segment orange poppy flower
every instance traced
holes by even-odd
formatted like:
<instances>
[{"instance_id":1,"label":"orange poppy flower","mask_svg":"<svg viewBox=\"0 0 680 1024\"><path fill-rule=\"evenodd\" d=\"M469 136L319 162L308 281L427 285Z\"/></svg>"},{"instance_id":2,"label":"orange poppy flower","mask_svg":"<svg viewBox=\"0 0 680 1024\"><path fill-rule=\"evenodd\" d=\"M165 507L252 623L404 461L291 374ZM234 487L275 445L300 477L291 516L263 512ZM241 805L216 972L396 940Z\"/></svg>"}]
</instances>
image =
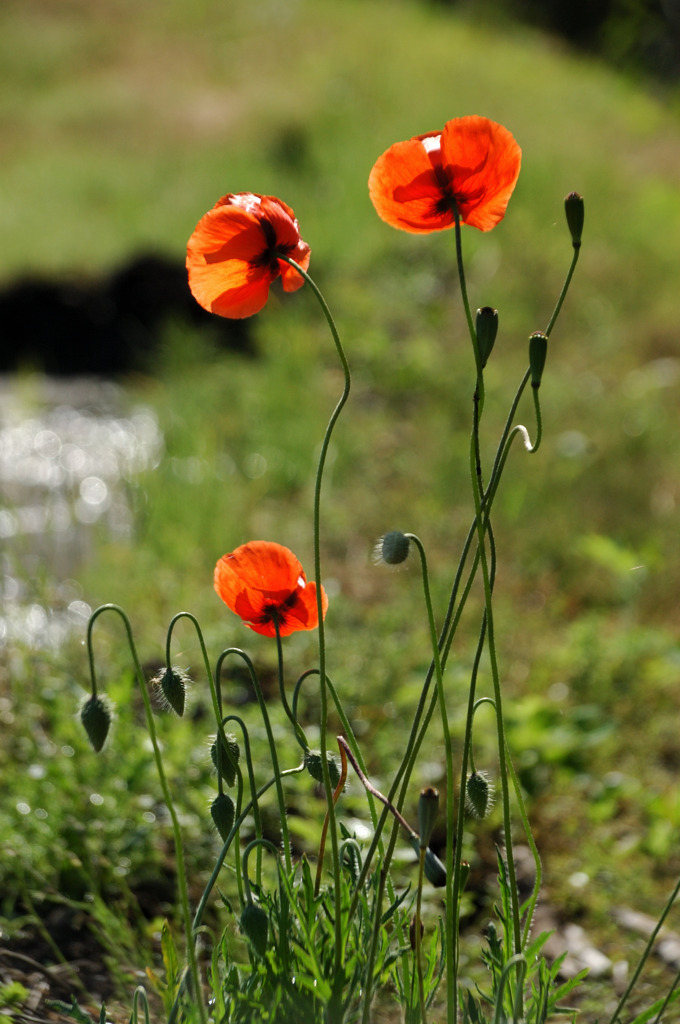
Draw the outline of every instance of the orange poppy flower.
<instances>
[{"instance_id":1,"label":"orange poppy flower","mask_svg":"<svg viewBox=\"0 0 680 1024\"><path fill-rule=\"evenodd\" d=\"M449 121L441 132L433 132L394 144L378 159L369 176L370 197L380 217L392 226L415 233L424 233L451 227L455 222L454 210L457 206L461 222L485 231L492 229L503 217L520 171L521 150L510 132L501 125L480 116L467 116Z\"/></svg>"},{"instance_id":2,"label":"orange poppy flower","mask_svg":"<svg viewBox=\"0 0 680 1024\"><path fill-rule=\"evenodd\" d=\"M228 318L243 318L259 312L267 302L270 284L280 275L284 291L295 291L303 285L305 279L280 256L290 257L304 269L308 268L311 249L300 237L297 221L291 208L277 198L250 193L224 195L199 222L188 242L186 263L191 291L199 304L209 311Z\"/></svg>"},{"instance_id":3,"label":"orange poppy flower","mask_svg":"<svg viewBox=\"0 0 680 1024\"><path fill-rule=\"evenodd\" d=\"M318 624L316 584L307 581L300 562L288 548L274 542L252 541L223 556L217 563L214 576L215 590L228 607L243 619L250 628L261 635L276 636L276 621L280 636L286 636L296 631L316 628ZM322 587L322 604L324 618L328 605L328 599Z\"/></svg>"}]
</instances>

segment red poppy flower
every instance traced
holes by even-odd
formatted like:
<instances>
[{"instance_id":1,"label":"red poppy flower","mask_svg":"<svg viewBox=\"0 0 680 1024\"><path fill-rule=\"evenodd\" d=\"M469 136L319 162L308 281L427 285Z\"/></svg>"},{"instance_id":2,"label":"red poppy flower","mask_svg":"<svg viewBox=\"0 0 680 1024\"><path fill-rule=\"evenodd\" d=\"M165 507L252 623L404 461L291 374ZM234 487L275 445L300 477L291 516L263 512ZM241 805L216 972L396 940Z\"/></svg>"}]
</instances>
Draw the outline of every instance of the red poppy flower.
<instances>
[{"instance_id":1,"label":"red poppy flower","mask_svg":"<svg viewBox=\"0 0 680 1024\"><path fill-rule=\"evenodd\" d=\"M458 209L461 222L487 232L503 218L520 170L521 150L510 132L501 125L480 116L467 116L449 121L441 132L433 132L394 144L378 159L369 176L370 197L380 217L392 226L411 232L422 233L449 228L455 224L454 207Z\"/></svg>"},{"instance_id":2,"label":"red poppy flower","mask_svg":"<svg viewBox=\"0 0 680 1024\"><path fill-rule=\"evenodd\" d=\"M277 621L280 636L286 636L296 631L313 629L318 626L316 583L307 581L300 562L288 548L276 543L260 541L252 541L223 556L217 563L214 576L215 590L229 608L242 618L246 624L258 634L275 637ZM322 587L322 604L324 617L329 602Z\"/></svg>"},{"instance_id":3,"label":"red poppy flower","mask_svg":"<svg viewBox=\"0 0 680 1024\"><path fill-rule=\"evenodd\" d=\"M280 256L290 257L304 269L308 268L311 249L300 237L297 221L291 208L277 198L250 193L226 194L199 222L188 242L186 263L191 291L198 302L207 310L228 318L243 318L259 312L267 302L270 284L280 275L284 291L295 291L303 285L305 279Z\"/></svg>"}]
</instances>

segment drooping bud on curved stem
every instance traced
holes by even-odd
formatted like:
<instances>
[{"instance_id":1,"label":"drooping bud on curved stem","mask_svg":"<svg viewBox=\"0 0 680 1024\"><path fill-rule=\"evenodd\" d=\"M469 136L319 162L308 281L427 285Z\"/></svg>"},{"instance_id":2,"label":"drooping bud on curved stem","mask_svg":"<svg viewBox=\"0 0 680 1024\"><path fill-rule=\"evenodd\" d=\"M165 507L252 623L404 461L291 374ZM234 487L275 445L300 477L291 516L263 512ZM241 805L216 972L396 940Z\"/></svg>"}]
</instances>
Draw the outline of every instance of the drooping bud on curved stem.
<instances>
[{"instance_id":1,"label":"drooping bud on curved stem","mask_svg":"<svg viewBox=\"0 0 680 1024\"><path fill-rule=\"evenodd\" d=\"M377 543L374 552L374 560L378 563L383 562L389 565L397 565L403 563L408 558L410 547L410 538L401 531L393 530L385 534Z\"/></svg>"},{"instance_id":2,"label":"drooping bud on curved stem","mask_svg":"<svg viewBox=\"0 0 680 1024\"><path fill-rule=\"evenodd\" d=\"M153 681L153 685L159 686L164 699L180 718L184 714L187 684L191 681L187 673L175 667L167 666L159 672Z\"/></svg>"},{"instance_id":3,"label":"drooping bud on curved stem","mask_svg":"<svg viewBox=\"0 0 680 1024\"><path fill-rule=\"evenodd\" d=\"M107 737L113 716L110 703L106 698L98 695L92 695L81 705L80 718L89 740L95 752L99 753L102 749Z\"/></svg>"}]
</instances>

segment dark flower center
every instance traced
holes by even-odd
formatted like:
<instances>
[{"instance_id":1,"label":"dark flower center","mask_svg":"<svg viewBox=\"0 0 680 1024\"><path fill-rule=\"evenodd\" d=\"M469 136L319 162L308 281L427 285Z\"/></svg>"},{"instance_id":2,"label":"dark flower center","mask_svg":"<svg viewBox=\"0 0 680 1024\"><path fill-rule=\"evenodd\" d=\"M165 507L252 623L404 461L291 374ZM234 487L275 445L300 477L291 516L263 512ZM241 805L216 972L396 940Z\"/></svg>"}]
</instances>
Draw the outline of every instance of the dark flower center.
<instances>
[{"instance_id":1,"label":"dark flower center","mask_svg":"<svg viewBox=\"0 0 680 1024\"><path fill-rule=\"evenodd\" d=\"M280 273L278 259L282 256L287 256L295 249L295 245L285 244L278 241L275 230L270 221L263 217L259 221L260 227L264 236L266 245L262 252L249 262L252 267L268 269L275 277Z\"/></svg>"}]
</instances>

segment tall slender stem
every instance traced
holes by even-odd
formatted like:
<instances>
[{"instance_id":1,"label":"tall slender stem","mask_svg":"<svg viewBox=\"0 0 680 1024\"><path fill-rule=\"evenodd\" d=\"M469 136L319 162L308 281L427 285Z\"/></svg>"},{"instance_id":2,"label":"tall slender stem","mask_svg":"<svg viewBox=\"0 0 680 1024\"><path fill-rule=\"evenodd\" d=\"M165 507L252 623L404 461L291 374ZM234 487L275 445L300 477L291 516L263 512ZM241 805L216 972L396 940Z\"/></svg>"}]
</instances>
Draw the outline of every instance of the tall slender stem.
<instances>
[{"instance_id":1,"label":"tall slender stem","mask_svg":"<svg viewBox=\"0 0 680 1024\"><path fill-rule=\"evenodd\" d=\"M339 970L344 956L342 933L341 870L336 816L333 798L333 785L330 777L327 757L328 699L326 672L325 630L323 617L320 539L321 495L323 476L333 430L350 393L351 377L349 366L332 314L320 290L310 275L289 257L285 257L286 261L302 275L316 297L329 327L342 368L344 377L343 391L330 417L321 446L315 480L313 510L314 561L318 619L320 693L320 753L331 840L335 912L335 954L336 970Z\"/></svg>"}]
</instances>

